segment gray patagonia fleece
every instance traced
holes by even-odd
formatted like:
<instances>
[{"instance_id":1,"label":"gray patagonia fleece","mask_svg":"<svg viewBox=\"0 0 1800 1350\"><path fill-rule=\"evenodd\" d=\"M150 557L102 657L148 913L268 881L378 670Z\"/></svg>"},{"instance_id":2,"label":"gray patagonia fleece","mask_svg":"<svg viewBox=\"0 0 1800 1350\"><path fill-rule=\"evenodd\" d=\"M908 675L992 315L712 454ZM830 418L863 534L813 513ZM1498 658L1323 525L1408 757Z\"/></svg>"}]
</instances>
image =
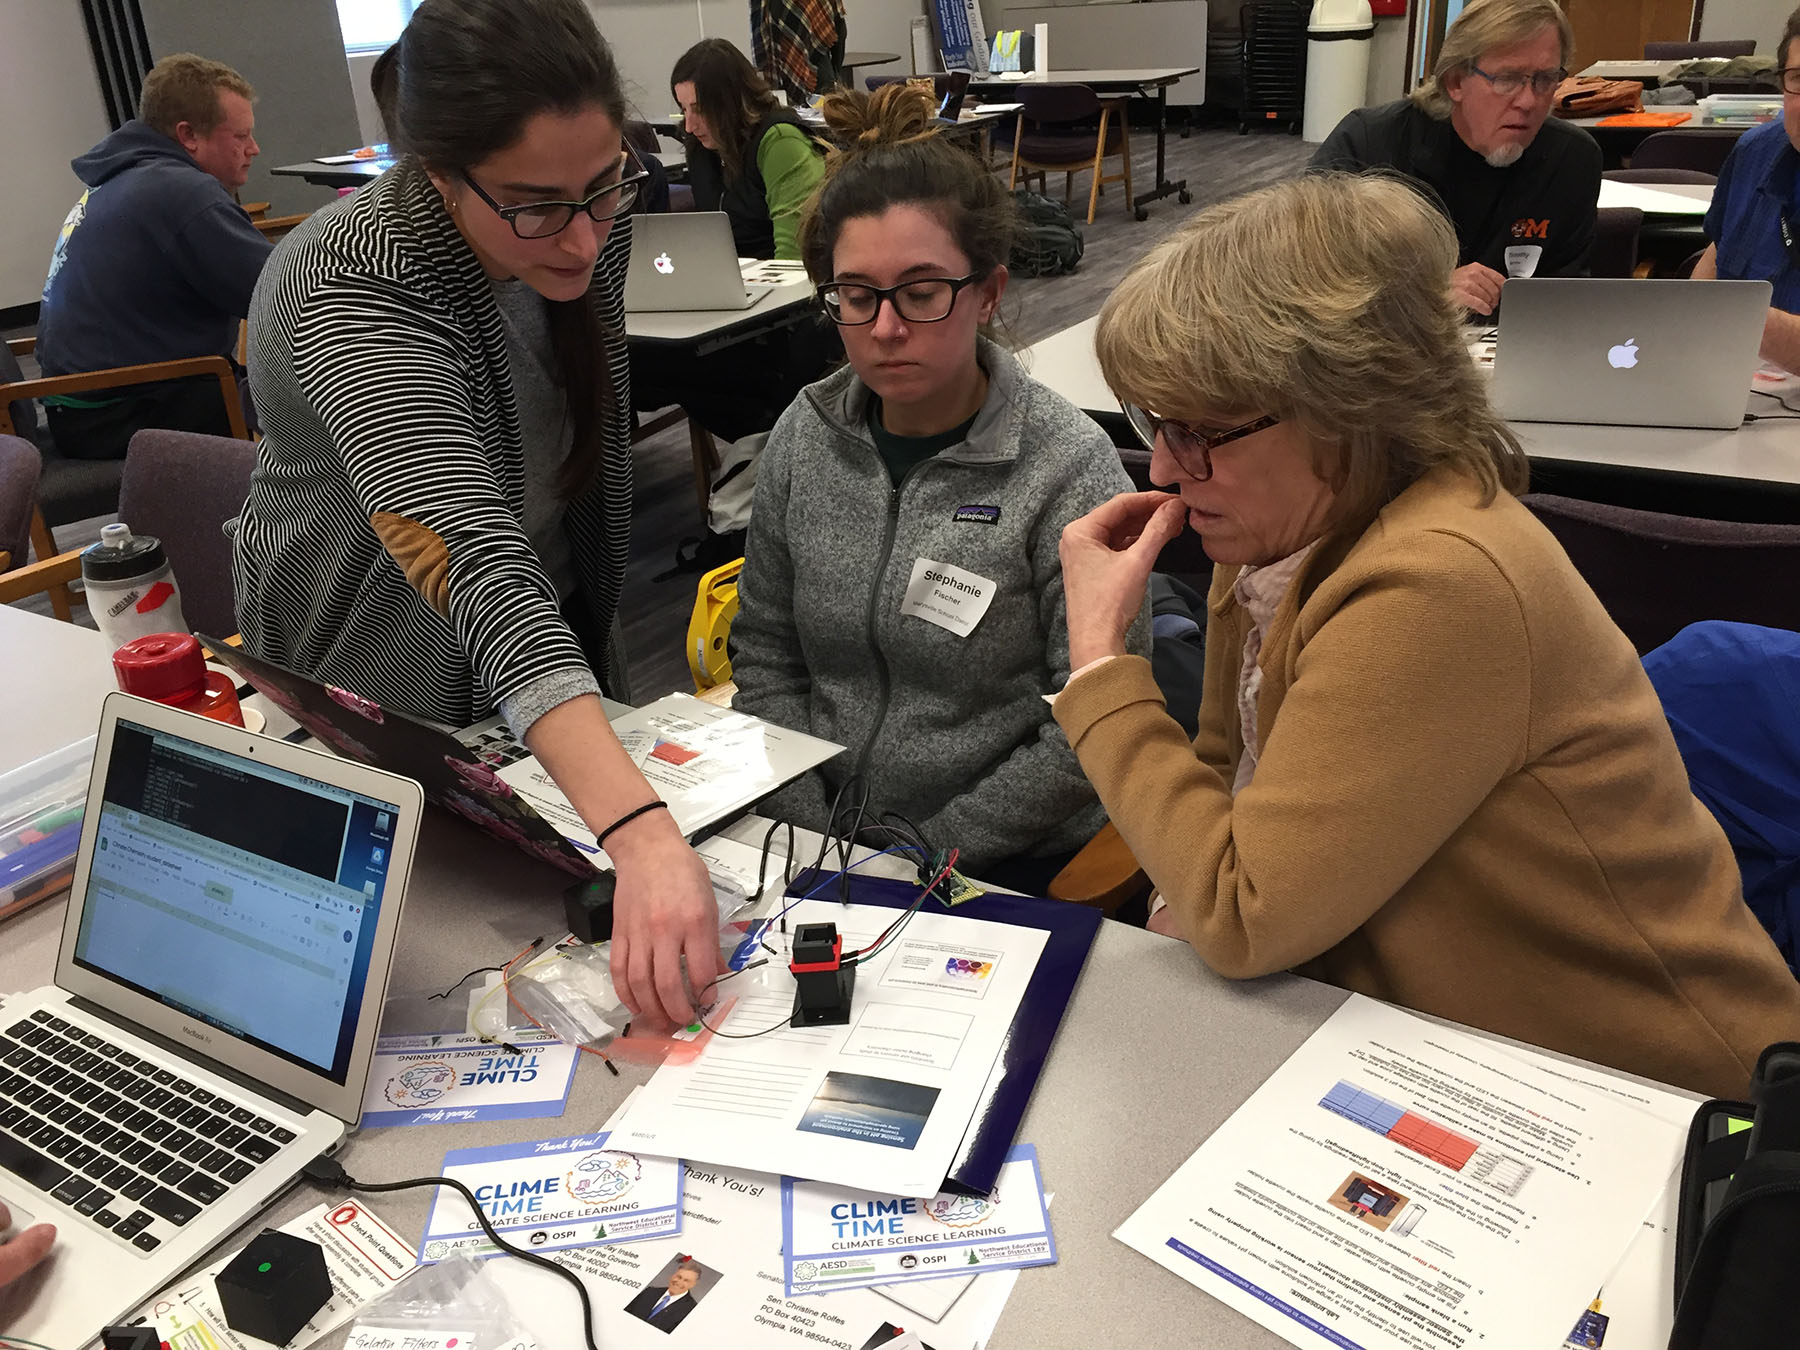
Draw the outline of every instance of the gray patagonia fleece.
<instances>
[{"instance_id":1,"label":"gray patagonia fleece","mask_svg":"<svg viewBox=\"0 0 1800 1350\"><path fill-rule=\"evenodd\" d=\"M760 463L731 640L737 709L847 745L848 751L770 798L759 811L823 830L832 798L854 772L869 783L869 813L896 810L915 822L934 846L961 849L960 867L978 876L984 864L1078 849L1104 824L1105 814L1043 696L1060 690L1071 670L1058 542L1065 524L1132 486L1113 446L1092 419L1026 373L1012 355L983 338L978 356L989 377L989 392L964 441L914 466L895 489L866 424L870 391L848 367L805 389L776 424ZM925 589L988 590L988 606L966 636L903 608L916 572ZM1149 655L1150 634L1147 602L1127 637L1130 652Z\"/></svg>"}]
</instances>

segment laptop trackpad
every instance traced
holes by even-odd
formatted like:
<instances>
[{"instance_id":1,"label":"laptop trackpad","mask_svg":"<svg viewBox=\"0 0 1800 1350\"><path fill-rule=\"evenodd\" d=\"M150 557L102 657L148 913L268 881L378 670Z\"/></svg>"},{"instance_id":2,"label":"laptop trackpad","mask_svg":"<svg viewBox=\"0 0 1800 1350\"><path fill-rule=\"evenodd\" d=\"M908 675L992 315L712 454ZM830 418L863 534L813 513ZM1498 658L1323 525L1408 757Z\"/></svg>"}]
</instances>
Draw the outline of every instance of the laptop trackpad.
<instances>
[{"instance_id":1,"label":"laptop trackpad","mask_svg":"<svg viewBox=\"0 0 1800 1350\"><path fill-rule=\"evenodd\" d=\"M0 1226L0 1244L11 1241L39 1221L34 1213L9 1196L3 1187L0 1187L0 1202L10 1214L10 1222Z\"/></svg>"}]
</instances>

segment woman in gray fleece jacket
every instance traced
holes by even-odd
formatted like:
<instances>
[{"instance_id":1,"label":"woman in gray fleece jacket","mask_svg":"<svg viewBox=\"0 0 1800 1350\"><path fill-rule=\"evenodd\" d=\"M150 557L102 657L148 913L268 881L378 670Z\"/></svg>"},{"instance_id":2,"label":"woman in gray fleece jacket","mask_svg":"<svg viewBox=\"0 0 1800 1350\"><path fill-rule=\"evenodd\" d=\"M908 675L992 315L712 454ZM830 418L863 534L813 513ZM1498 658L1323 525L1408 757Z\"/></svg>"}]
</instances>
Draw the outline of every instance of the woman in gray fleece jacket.
<instances>
[{"instance_id":1,"label":"woman in gray fleece jacket","mask_svg":"<svg viewBox=\"0 0 1800 1350\"><path fill-rule=\"evenodd\" d=\"M841 145L801 230L805 263L844 339L849 366L804 390L775 426L760 465L731 642L738 709L845 744L848 752L769 799L765 813L822 830L839 789L856 774L868 784L868 810L904 813L934 847L958 847L963 871L1037 891L1106 817L1045 701L1070 675L1058 541L1064 524L1130 487L1116 451L1099 427L1066 400L1029 378L1014 358L980 332L994 318L1006 281L1014 208L997 181L930 130L932 108L924 90L895 83L870 96L838 93L826 101L826 118ZM1148 617L1131 629L1132 651L1149 654Z\"/></svg>"}]
</instances>

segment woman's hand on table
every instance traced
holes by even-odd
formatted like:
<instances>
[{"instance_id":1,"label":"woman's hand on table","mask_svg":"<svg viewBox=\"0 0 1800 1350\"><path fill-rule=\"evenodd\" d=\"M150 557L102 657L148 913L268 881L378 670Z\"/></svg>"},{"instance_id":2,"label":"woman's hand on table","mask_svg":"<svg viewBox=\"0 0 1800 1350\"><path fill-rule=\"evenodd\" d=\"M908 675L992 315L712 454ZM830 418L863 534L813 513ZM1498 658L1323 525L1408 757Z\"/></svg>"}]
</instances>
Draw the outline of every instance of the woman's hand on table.
<instances>
[{"instance_id":1,"label":"woman's hand on table","mask_svg":"<svg viewBox=\"0 0 1800 1350\"><path fill-rule=\"evenodd\" d=\"M656 811L623 827L606 842L617 876L610 972L620 1001L638 1017L678 1027L694 1021L720 971L717 908L711 881L703 862L682 837L666 811Z\"/></svg>"},{"instance_id":2,"label":"woman's hand on table","mask_svg":"<svg viewBox=\"0 0 1800 1350\"><path fill-rule=\"evenodd\" d=\"M1141 610L1150 573L1160 552L1184 528L1188 513L1180 498L1160 491L1121 494L1064 527L1059 546L1065 594L1071 670L1076 670L1105 656L1124 654L1126 632Z\"/></svg>"}]
</instances>

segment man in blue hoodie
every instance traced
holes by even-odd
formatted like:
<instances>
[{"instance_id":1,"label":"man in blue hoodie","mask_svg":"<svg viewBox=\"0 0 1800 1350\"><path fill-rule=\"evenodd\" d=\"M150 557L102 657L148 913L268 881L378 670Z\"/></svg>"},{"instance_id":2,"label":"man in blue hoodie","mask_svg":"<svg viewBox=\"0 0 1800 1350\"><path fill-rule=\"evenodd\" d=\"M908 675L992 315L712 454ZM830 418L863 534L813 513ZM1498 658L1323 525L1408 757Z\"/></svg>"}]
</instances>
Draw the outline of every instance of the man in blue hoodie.
<instances>
[{"instance_id":1,"label":"man in blue hoodie","mask_svg":"<svg viewBox=\"0 0 1800 1350\"><path fill-rule=\"evenodd\" d=\"M180 53L158 62L144 81L139 114L71 164L87 188L65 220L55 248L41 306L36 354L45 375L63 375L204 355L231 355L256 281L271 248L234 198L259 150L254 137L253 90L230 66ZM230 435L217 382L204 377L45 399L51 431L62 454L83 458L123 458L132 433L147 426Z\"/></svg>"}]
</instances>

